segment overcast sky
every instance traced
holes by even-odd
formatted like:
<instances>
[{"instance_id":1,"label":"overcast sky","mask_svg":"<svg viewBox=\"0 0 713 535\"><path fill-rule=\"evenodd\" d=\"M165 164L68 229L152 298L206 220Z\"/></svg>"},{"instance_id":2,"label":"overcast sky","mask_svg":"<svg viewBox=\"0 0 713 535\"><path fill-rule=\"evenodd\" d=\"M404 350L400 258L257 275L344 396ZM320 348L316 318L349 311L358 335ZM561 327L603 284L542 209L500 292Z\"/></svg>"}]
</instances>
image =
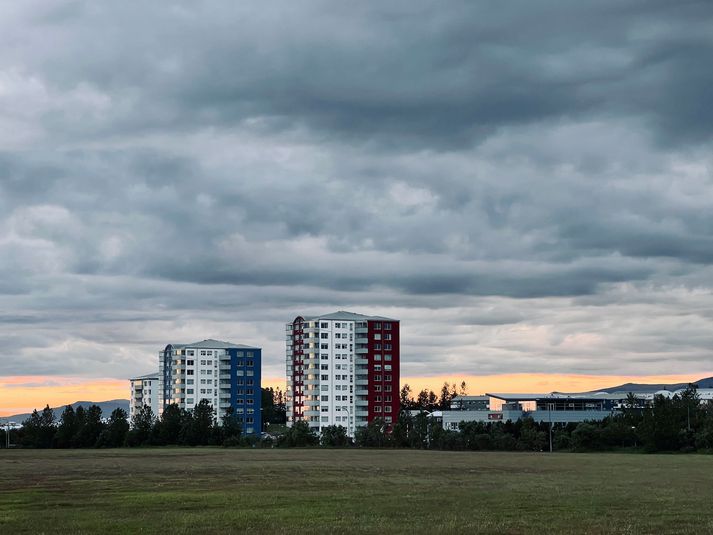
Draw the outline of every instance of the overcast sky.
<instances>
[{"instance_id":1,"label":"overcast sky","mask_svg":"<svg viewBox=\"0 0 713 535\"><path fill-rule=\"evenodd\" d=\"M109 2L24 0L0 6L0 375L123 378L157 368L157 351L169 342L191 342L211 337L265 347L264 375L284 374L284 323L298 315L346 309L402 319L402 375L525 373L648 374L703 373L713 370L713 8L711 1L464 2Z\"/></svg>"}]
</instances>

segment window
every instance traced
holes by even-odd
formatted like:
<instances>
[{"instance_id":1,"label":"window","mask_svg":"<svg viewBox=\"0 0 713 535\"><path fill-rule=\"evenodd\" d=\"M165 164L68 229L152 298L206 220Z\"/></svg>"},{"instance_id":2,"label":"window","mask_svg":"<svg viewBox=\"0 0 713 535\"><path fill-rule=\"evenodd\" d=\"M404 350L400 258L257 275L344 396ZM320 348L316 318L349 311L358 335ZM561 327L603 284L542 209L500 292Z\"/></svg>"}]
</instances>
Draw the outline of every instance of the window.
<instances>
[{"instance_id":1,"label":"window","mask_svg":"<svg viewBox=\"0 0 713 535\"><path fill-rule=\"evenodd\" d=\"M385 419L385 423L392 423L392 417L390 416L385 416L384 421Z\"/></svg>"},{"instance_id":2,"label":"window","mask_svg":"<svg viewBox=\"0 0 713 535\"><path fill-rule=\"evenodd\" d=\"M320 328L327 328L329 327L328 323L324 322L320 324Z\"/></svg>"},{"instance_id":3,"label":"window","mask_svg":"<svg viewBox=\"0 0 713 535\"><path fill-rule=\"evenodd\" d=\"M213 380L211 379L207 379L207 384L213 384Z\"/></svg>"},{"instance_id":4,"label":"window","mask_svg":"<svg viewBox=\"0 0 713 535\"><path fill-rule=\"evenodd\" d=\"M320 369L323 370L328 370L328 364L321 364Z\"/></svg>"},{"instance_id":5,"label":"window","mask_svg":"<svg viewBox=\"0 0 713 535\"><path fill-rule=\"evenodd\" d=\"M377 395L376 397L375 395L375 402L380 402L382 401L382 397L381 395Z\"/></svg>"},{"instance_id":6,"label":"window","mask_svg":"<svg viewBox=\"0 0 713 535\"><path fill-rule=\"evenodd\" d=\"M374 375L374 380L376 381L380 381L382 380L382 376L380 375Z\"/></svg>"},{"instance_id":7,"label":"window","mask_svg":"<svg viewBox=\"0 0 713 535\"><path fill-rule=\"evenodd\" d=\"M385 330L391 330L392 326L392 324L390 323L384 323L383 327L384 327Z\"/></svg>"},{"instance_id":8,"label":"window","mask_svg":"<svg viewBox=\"0 0 713 535\"><path fill-rule=\"evenodd\" d=\"M249 351L245 353L248 358L253 358L253 352Z\"/></svg>"},{"instance_id":9,"label":"window","mask_svg":"<svg viewBox=\"0 0 713 535\"><path fill-rule=\"evenodd\" d=\"M379 340L380 342L381 338L381 334L377 333L375 333L374 336L374 340Z\"/></svg>"},{"instance_id":10,"label":"window","mask_svg":"<svg viewBox=\"0 0 713 535\"><path fill-rule=\"evenodd\" d=\"M187 404L193 404L194 402L194 398L187 398L186 401Z\"/></svg>"},{"instance_id":11,"label":"window","mask_svg":"<svg viewBox=\"0 0 713 535\"><path fill-rule=\"evenodd\" d=\"M193 385L194 383L194 379L187 379L186 383L189 385Z\"/></svg>"},{"instance_id":12,"label":"window","mask_svg":"<svg viewBox=\"0 0 713 535\"><path fill-rule=\"evenodd\" d=\"M375 406L374 408L374 412L381 413L379 412L383 412L381 410L381 406Z\"/></svg>"},{"instance_id":13,"label":"window","mask_svg":"<svg viewBox=\"0 0 713 535\"><path fill-rule=\"evenodd\" d=\"M388 405L384 407L384 412L391 413L392 411L392 407L389 405Z\"/></svg>"},{"instance_id":14,"label":"window","mask_svg":"<svg viewBox=\"0 0 713 535\"><path fill-rule=\"evenodd\" d=\"M320 401L329 401L329 396L327 395L323 395L322 397L321 395Z\"/></svg>"},{"instance_id":15,"label":"window","mask_svg":"<svg viewBox=\"0 0 713 535\"><path fill-rule=\"evenodd\" d=\"M245 364L245 360L243 359L238 359L237 361L237 365L240 366L244 366Z\"/></svg>"},{"instance_id":16,"label":"window","mask_svg":"<svg viewBox=\"0 0 713 535\"><path fill-rule=\"evenodd\" d=\"M392 396L390 395L386 395L385 398L385 402L390 403L392 402Z\"/></svg>"},{"instance_id":17,"label":"window","mask_svg":"<svg viewBox=\"0 0 713 535\"><path fill-rule=\"evenodd\" d=\"M254 370L247 370L247 376L254 376ZM209 375L211 372L211 370L209 370Z\"/></svg>"},{"instance_id":18,"label":"window","mask_svg":"<svg viewBox=\"0 0 713 535\"><path fill-rule=\"evenodd\" d=\"M323 416L322 418L321 416L321 421L323 422L327 422L329 421L329 417L327 416Z\"/></svg>"},{"instance_id":19,"label":"window","mask_svg":"<svg viewBox=\"0 0 713 535\"><path fill-rule=\"evenodd\" d=\"M254 384L254 380L252 379L248 379L246 383L249 386L253 386Z\"/></svg>"},{"instance_id":20,"label":"window","mask_svg":"<svg viewBox=\"0 0 713 535\"><path fill-rule=\"evenodd\" d=\"M254 423L254 418L252 417L246 417L246 423L250 424Z\"/></svg>"},{"instance_id":21,"label":"window","mask_svg":"<svg viewBox=\"0 0 713 535\"><path fill-rule=\"evenodd\" d=\"M377 350L381 350L381 344L377 343L374 344L374 349Z\"/></svg>"},{"instance_id":22,"label":"window","mask_svg":"<svg viewBox=\"0 0 713 535\"><path fill-rule=\"evenodd\" d=\"M244 356L244 352L243 351L239 351L236 353L238 358L242 357Z\"/></svg>"},{"instance_id":23,"label":"window","mask_svg":"<svg viewBox=\"0 0 713 535\"><path fill-rule=\"evenodd\" d=\"M381 365L377 364L375 364L374 367L374 371L381 371Z\"/></svg>"},{"instance_id":24,"label":"window","mask_svg":"<svg viewBox=\"0 0 713 535\"><path fill-rule=\"evenodd\" d=\"M189 394L194 394L194 389L187 389L186 393Z\"/></svg>"},{"instance_id":25,"label":"window","mask_svg":"<svg viewBox=\"0 0 713 535\"><path fill-rule=\"evenodd\" d=\"M373 324L374 329L381 329L381 323L377 322L375 324L374 322L374 326Z\"/></svg>"},{"instance_id":26,"label":"window","mask_svg":"<svg viewBox=\"0 0 713 535\"><path fill-rule=\"evenodd\" d=\"M201 365L206 365L206 360L202 360L200 361Z\"/></svg>"},{"instance_id":27,"label":"window","mask_svg":"<svg viewBox=\"0 0 713 535\"><path fill-rule=\"evenodd\" d=\"M382 390L382 386L380 385L375 385L374 390L375 388L375 392L381 392Z\"/></svg>"},{"instance_id":28,"label":"window","mask_svg":"<svg viewBox=\"0 0 713 535\"><path fill-rule=\"evenodd\" d=\"M194 356L194 350L188 350L187 353L188 356Z\"/></svg>"},{"instance_id":29,"label":"window","mask_svg":"<svg viewBox=\"0 0 713 535\"><path fill-rule=\"evenodd\" d=\"M392 345L390 344L384 344L384 350L390 351L391 349L392 351Z\"/></svg>"},{"instance_id":30,"label":"window","mask_svg":"<svg viewBox=\"0 0 713 535\"><path fill-rule=\"evenodd\" d=\"M335 336L335 338L340 339L342 335L340 333L336 333Z\"/></svg>"},{"instance_id":31,"label":"window","mask_svg":"<svg viewBox=\"0 0 713 535\"><path fill-rule=\"evenodd\" d=\"M187 370L186 374L189 375L194 375L194 370Z\"/></svg>"},{"instance_id":32,"label":"window","mask_svg":"<svg viewBox=\"0 0 713 535\"><path fill-rule=\"evenodd\" d=\"M385 365L384 368L385 371L391 371L392 369L391 365Z\"/></svg>"},{"instance_id":33,"label":"window","mask_svg":"<svg viewBox=\"0 0 713 535\"><path fill-rule=\"evenodd\" d=\"M189 366L193 366L194 364L194 360L187 360L186 363Z\"/></svg>"},{"instance_id":34,"label":"window","mask_svg":"<svg viewBox=\"0 0 713 535\"><path fill-rule=\"evenodd\" d=\"M390 341L392 339L392 335L390 333L386 333L384 336L384 340Z\"/></svg>"},{"instance_id":35,"label":"window","mask_svg":"<svg viewBox=\"0 0 713 535\"><path fill-rule=\"evenodd\" d=\"M200 392L202 394L206 394L206 389L201 389Z\"/></svg>"},{"instance_id":36,"label":"window","mask_svg":"<svg viewBox=\"0 0 713 535\"><path fill-rule=\"evenodd\" d=\"M254 390L252 389L247 389L247 394L250 395L254 395Z\"/></svg>"},{"instance_id":37,"label":"window","mask_svg":"<svg viewBox=\"0 0 713 535\"><path fill-rule=\"evenodd\" d=\"M392 392L392 385L388 384L386 385L385 386L385 392Z\"/></svg>"},{"instance_id":38,"label":"window","mask_svg":"<svg viewBox=\"0 0 713 535\"><path fill-rule=\"evenodd\" d=\"M384 360L387 361L391 361L392 359L392 355L390 354L385 354L384 356Z\"/></svg>"},{"instance_id":39,"label":"window","mask_svg":"<svg viewBox=\"0 0 713 535\"><path fill-rule=\"evenodd\" d=\"M211 360L207 360L207 364L208 366L212 366L213 365L213 361Z\"/></svg>"},{"instance_id":40,"label":"window","mask_svg":"<svg viewBox=\"0 0 713 535\"><path fill-rule=\"evenodd\" d=\"M320 378L321 380L326 381L330 378L329 377L328 375L321 375Z\"/></svg>"},{"instance_id":41,"label":"window","mask_svg":"<svg viewBox=\"0 0 713 535\"><path fill-rule=\"evenodd\" d=\"M203 349L200 353L201 356L205 356L206 355L206 351L204 350Z\"/></svg>"},{"instance_id":42,"label":"window","mask_svg":"<svg viewBox=\"0 0 713 535\"><path fill-rule=\"evenodd\" d=\"M320 347L320 349L326 349L324 350L328 349L328 344L321 344Z\"/></svg>"},{"instance_id":43,"label":"window","mask_svg":"<svg viewBox=\"0 0 713 535\"><path fill-rule=\"evenodd\" d=\"M341 323L337 322L335 324L335 328L341 328Z\"/></svg>"},{"instance_id":44,"label":"window","mask_svg":"<svg viewBox=\"0 0 713 535\"><path fill-rule=\"evenodd\" d=\"M328 333L320 333L320 338L323 339L328 339L329 335Z\"/></svg>"},{"instance_id":45,"label":"window","mask_svg":"<svg viewBox=\"0 0 713 535\"><path fill-rule=\"evenodd\" d=\"M250 367L254 366L254 361L252 360L247 360L247 366Z\"/></svg>"},{"instance_id":46,"label":"window","mask_svg":"<svg viewBox=\"0 0 713 535\"><path fill-rule=\"evenodd\" d=\"M321 412L329 412L329 407L327 406L321 406Z\"/></svg>"},{"instance_id":47,"label":"window","mask_svg":"<svg viewBox=\"0 0 713 535\"><path fill-rule=\"evenodd\" d=\"M321 356L320 356L322 360L328 360L329 356L328 354L321 354Z\"/></svg>"},{"instance_id":48,"label":"window","mask_svg":"<svg viewBox=\"0 0 713 535\"><path fill-rule=\"evenodd\" d=\"M392 381L392 375L385 375L384 380L387 381Z\"/></svg>"},{"instance_id":49,"label":"window","mask_svg":"<svg viewBox=\"0 0 713 535\"><path fill-rule=\"evenodd\" d=\"M380 361L381 359L381 354L374 354L374 357L373 357L375 361Z\"/></svg>"},{"instance_id":50,"label":"window","mask_svg":"<svg viewBox=\"0 0 713 535\"><path fill-rule=\"evenodd\" d=\"M254 399L247 399L247 404L249 405L253 405L254 403Z\"/></svg>"},{"instance_id":51,"label":"window","mask_svg":"<svg viewBox=\"0 0 713 535\"><path fill-rule=\"evenodd\" d=\"M328 385L321 385L320 388L321 391L328 391Z\"/></svg>"}]
</instances>

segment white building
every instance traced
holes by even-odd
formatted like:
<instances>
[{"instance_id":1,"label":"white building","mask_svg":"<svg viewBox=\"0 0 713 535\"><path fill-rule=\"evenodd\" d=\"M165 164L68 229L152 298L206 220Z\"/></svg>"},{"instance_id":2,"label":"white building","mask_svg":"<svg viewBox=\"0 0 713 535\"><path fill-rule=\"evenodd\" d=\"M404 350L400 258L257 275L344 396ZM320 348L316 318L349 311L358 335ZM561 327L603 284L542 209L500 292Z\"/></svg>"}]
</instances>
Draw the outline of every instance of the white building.
<instances>
[{"instance_id":1,"label":"white building","mask_svg":"<svg viewBox=\"0 0 713 535\"><path fill-rule=\"evenodd\" d=\"M305 420L314 431L319 432L325 427L335 425L344 426L352 437L356 427L365 425L376 418L383 419L388 426L396 423L399 411L399 363L400 359L399 320L340 311L331 314L309 317L299 316L286 325L286 372L287 378L286 401L288 426L299 420Z\"/></svg>"},{"instance_id":2,"label":"white building","mask_svg":"<svg viewBox=\"0 0 713 535\"><path fill-rule=\"evenodd\" d=\"M159 401L159 375L157 371L156 373L131 378L130 383L131 391L129 407L129 421L132 421L133 417L144 405L148 405L152 410L154 415L158 415Z\"/></svg>"},{"instance_id":3,"label":"white building","mask_svg":"<svg viewBox=\"0 0 713 535\"><path fill-rule=\"evenodd\" d=\"M208 339L199 342L188 344L169 344L159 353L158 396L158 416L162 413L166 406L173 403L186 410L192 410L202 400L207 400L214 409L218 422L224 416L228 408L232 407L235 415L247 434L259 433L262 429L261 406L261 348L245 345Z\"/></svg>"}]
</instances>

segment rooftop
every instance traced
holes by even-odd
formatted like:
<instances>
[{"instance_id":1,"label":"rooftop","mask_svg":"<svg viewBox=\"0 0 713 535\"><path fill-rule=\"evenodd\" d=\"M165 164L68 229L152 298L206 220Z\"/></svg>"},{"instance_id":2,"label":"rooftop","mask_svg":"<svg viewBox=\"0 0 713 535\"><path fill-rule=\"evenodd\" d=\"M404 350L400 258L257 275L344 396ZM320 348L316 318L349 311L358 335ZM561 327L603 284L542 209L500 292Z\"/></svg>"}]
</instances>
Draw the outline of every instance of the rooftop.
<instances>
[{"instance_id":1,"label":"rooftop","mask_svg":"<svg viewBox=\"0 0 713 535\"><path fill-rule=\"evenodd\" d=\"M146 380L151 379L158 380L159 374L158 370L157 372L152 373L144 375L131 377L130 379L131 381L136 380Z\"/></svg>"},{"instance_id":2,"label":"rooftop","mask_svg":"<svg viewBox=\"0 0 713 535\"><path fill-rule=\"evenodd\" d=\"M309 321L316 320L342 320L361 321L374 320L398 322L398 320L391 318L379 316L371 316L345 311L339 311L331 313L317 316L308 317L304 317L304 319Z\"/></svg>"},{"instance_id":3,"label":"rooftop","mask_svg":"<svg viewBox=\"0 0 713 535\"><path fill-rule=\"evenodd\" d=\"M205 340L188 344L172 344L174 348L208 349L261 349L257 347L241 344L236 344L231 342L221 341L213 339L207 339Z\"/></svg>"}]
</instances>

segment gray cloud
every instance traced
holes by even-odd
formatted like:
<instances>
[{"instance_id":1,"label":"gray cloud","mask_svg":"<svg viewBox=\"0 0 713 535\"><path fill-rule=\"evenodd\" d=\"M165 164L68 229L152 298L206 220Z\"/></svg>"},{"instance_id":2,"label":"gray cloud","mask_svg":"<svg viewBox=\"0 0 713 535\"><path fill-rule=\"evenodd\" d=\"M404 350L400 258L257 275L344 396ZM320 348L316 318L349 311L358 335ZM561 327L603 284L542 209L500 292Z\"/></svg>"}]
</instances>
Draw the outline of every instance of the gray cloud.
<instances>
[{"instance_id":1,"label":"gray cloud","mask_svg":"<svg viewBox=\"0 0 713 535\"><path fill-rule=\"evenodd\" d=\"M525 372L614 373L710 372L713 168L710 105L713 9L708 2L610 2L482 5L476 2L367 4L346 7L324 2L259 6L212 1L101 6L85 1L58 3L34 1L0 7L0 339L12 357L0 362L0 375L64 374L122 377L152 368L156 350L168 341L216 337L263 344L267 350L266 374L282 374L282 323L298 313L347 308L403 317L404 374Z\"/></svg>"}]
</instances>

